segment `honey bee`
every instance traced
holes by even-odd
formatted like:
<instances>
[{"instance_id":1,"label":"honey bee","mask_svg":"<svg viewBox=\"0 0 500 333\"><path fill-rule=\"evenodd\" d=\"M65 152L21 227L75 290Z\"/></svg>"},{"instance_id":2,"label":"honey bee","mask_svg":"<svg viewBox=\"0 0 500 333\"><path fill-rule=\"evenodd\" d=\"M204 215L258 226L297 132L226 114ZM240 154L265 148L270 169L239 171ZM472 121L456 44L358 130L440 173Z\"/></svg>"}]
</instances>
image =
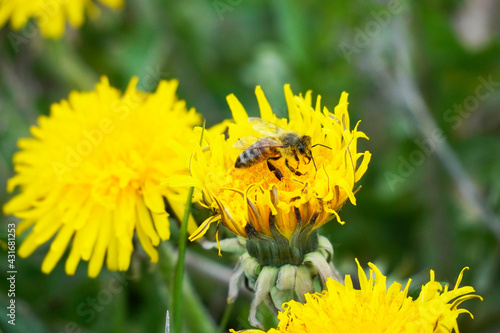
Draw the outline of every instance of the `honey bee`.
<instances>
[{"instance_id":1,"label":"honey bee","mask_svg":"<svg viewBox=\"0 0 500 333\"><path fill-rule=\"evenodd\" d=\"M238 157L235 163L235 168L248 168L265 160L270 171L272 171L279 181L283 178L282 172L271 162L284 158L285 164L291 172L298 176L304 175L298 170L301 156L305 160L305 164L309 164L312 160L316 170L316 165L313 158L311 149L316 146L322 146L330 149L332 148L319 144L312 145L310 136L300 134L290 130L286 130L272 123L260 118L253 117L249 117L248 121L253 124L253 129L266 136L261 138L249 136L239 139L232 147L244 150ZM297 167L291 166L289 160L294 159L297 163Z\"/></svg>"}]
</instances>

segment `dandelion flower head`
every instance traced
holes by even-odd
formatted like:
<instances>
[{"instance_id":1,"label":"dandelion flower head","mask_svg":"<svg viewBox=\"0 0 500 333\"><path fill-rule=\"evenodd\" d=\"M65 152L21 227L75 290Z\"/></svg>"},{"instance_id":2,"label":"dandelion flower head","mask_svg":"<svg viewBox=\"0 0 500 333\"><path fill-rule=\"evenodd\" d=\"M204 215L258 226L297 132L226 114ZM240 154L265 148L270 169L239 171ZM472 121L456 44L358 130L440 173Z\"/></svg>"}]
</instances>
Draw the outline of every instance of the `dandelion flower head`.
<instances>
[{"instance_id":1,"label":"dandelion flower head","mask_svg":"<svg viewBox=\"0 0 500 333\"><path fill-rule=\"evenodd\" d=\"M386 285L386 278L375 265L368 263L371 268L368 278L358 262L358 273L360 284L360 289L354 289L350 276L346 275L345 284L330 279L327 283L327 289L321 293L311 294L306 294L306 303L302 304L295 301L288 302L283 305L284 311L278 314L279 323L277 329L270 329L267 333L318 333L325 332L340 333L349 332L358 333L372 332L376 333L383 332L400 333L425 332L448 333L453 331L458 332L457 318L460 313L467 313L472 317L471 313L467 310L458 308L461 303L472 298L482 298L474 293L474 288L469 286L459 287L465 268L460 273L455 286L452 290L436 281L434 271L430 271L430 281L421 287L420 295L414 300L408 294L410 279L403 290L400 283L394 282L388 289ZM259 330L246 330L241 332L264 333Z\"/></svg>"},{"instance_id":2,"label":"dandelion flower head","mask_svg":"<svg viewBox=\"0 0 500 333\"><path fill-rule=\"evenodd\" d=\"M238 142L250 137L257 141L266 137L267 132L249 118L247 112L234 95L228 95L227 100L232 112L234 121L227 121L207 131L204 136L206 143L195 155L191 163L191 177L184 177L184 183L195 186L199 191L198 201L214 211L214 215L201 224L197 232L191 236L191 240L201 237L207 230L211 223L221 221L235 234L249 238L272 239L278 237L290 241L299 233L308 234L333 218L343 223L337 213L348 198L355 205L354 186L366 171L371 155L368 151L358 153L358 138L367 138L365 134L357 129L359 123L351 131L348 110L347 93L343 93L333 113L321 105L321 95L313 105L311 90L304 95L294 96L289 85L285 85L284 90L290 119L278 118L273 112L261 88L255 88L262 121L300 136L307 135L310 139L312 161L299 153L296 158L289 156L289 164L301 174L294 173L287 165L286 157L273 159L272 163L282 176L281 180L270 170L265 160L246 168L235 167L235 162L243 150L238 146Z\"/></svg>"},{"instance_id":3,"label":"dandelion flower head","mask_svg":"<svg viewBox=\"0 0 500 333\"><path fill-rule=\"evenodd\" d=\"M92 0L0 0L0 27L4 26L6 22L10 19L11 25L13 29L18 30L22 29L27 24L30 19L34 18L41 32L45 37L54 38L60 38L64 33L67 20L74 27L79 27L83 24L86 11L94 16L99 15L99 9L97 4ZM113 8L118 8L122 6L124 0L99 0L101 3Z\"/></svg>"},{"instance_id":4,"label":"dandelion flower head","mask_svg":"<svg viewBox=\"0 0 500 333\"><path fill-rule=\"evenodd\" d=\"M42 272L49 273L60 259L71 242L71 248L65 267L67 274L74 274L80 260L89 261L88 274L92 277L98 276L105 259L109 270L128 270L136 233L140 243L153 262L158 260L156 245L170 237L169 221L164 202L165 197L176 214L182 214L188 190L169 189L159 185L162 179L174 174L187 174L190 151L198 143L192 128L202 121L194 109L186 110L186 103L176 97L177 80L161 81L154 93L142 92L136 88L139 79L133 78L124 94L111 86L105 76L92 92L72 92L68 99L52 105L50 115L38 117L38 125L30 128L32 137L18 140L19 151L13 156L15 174L7 183L9 193L19 188L18 192L4 207L4 212L18 217L22 220L15 230L19 235L31 229L17 252L22 257L27 257L43 244L52 240L50 249L42 264ZM192 220L191 231L195 227Z\"/></svg>"}]
</instances>

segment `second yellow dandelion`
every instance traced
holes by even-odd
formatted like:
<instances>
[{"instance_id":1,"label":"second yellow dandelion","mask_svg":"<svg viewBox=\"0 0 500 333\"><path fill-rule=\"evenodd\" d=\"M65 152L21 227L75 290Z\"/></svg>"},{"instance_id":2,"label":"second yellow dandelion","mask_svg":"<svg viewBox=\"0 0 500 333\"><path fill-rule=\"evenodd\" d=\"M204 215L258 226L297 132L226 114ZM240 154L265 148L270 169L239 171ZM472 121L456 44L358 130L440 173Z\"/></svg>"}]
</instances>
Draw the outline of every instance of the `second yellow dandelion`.
<instances>
[{"instance_id":1,"label":"second yellow dandelion","mask_svg":"<svg viewBox=\"0 0 500 333\"><path fill-rule=\"evenodd\" d=\"M39 117L39 125L31 128L32 137L20 139L18 144L21 149L13 158L16 173L8 182L8 192L19 187L19 192L4 207L4 212L18 217L22 220L15 231L19 234L30 231L17 252L22 257L27 257L43 244L54 238L42 266L42 272L50 273L71 243L71 249L66 264L66 273L74 274L80 260L89 261L88 273L92 278L98 275L104 262L110 270L128 270L134 246L134 234L153 262L158 261L157 245L170 237L169 221L164 202L164 197L178 216L182 216L188 191L184 189L171 189L160 186L161 180L174 174L187 174L190 151L199 144L192 127L201 123L201 117L193 109L187 110L186 103L176 97L177 80L161 81L155 93L145 93L136 88L139 79L133 78L123 95L109 84L108 79L104 77L93 92L72 92L68 99L52 105L50 115ZM196 227L191 220L191 232Z\"/></svg>"}]
</instances>

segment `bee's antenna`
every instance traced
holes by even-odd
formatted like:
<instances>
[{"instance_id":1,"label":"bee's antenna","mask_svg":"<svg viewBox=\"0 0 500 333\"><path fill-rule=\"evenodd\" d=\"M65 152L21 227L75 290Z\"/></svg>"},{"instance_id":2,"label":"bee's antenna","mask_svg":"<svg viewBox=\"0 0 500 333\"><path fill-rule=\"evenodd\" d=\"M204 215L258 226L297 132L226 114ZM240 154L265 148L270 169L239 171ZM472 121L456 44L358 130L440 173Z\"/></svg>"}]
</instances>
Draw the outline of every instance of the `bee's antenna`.
<instances>
[{"instance_id":1,"label":"bee's antenna","mask_svg":"<svg viewBox=\"0 0 500 333\"><path fill-rule=\"evenodd\" d=\"M322 144L317 143L319 144L316 144L310 147L313 148L317 146L319 146L332 150L332 148ZM312 159L315 170L316 172L317 170L317 169L314 158L311 153L311 159Z\"/></svg>"},{"instance_id":2,"label":"bee's antenna","mask_svg":"<svg viewBox=\"0 0 500 333\"><path fill-rule=\"evenodd\" d=\"M320 144L319 143L314 145L310 148L313 148L317 146L321 146L328 149L332 150L332 148L322 144Z\"/></svg>"}]
</instances>

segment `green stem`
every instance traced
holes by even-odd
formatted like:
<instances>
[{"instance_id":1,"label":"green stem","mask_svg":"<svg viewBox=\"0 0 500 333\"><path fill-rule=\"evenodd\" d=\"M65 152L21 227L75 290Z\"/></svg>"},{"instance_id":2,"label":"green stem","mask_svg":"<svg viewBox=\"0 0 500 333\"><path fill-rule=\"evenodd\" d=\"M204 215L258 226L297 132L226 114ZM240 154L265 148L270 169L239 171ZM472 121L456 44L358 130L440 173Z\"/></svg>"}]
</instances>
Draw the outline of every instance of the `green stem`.
<instances>
[{"instance_id":1,"label":"green stem","mask_svg":"<svg viewBox=\"0 0 500 333\"><path fill-rule=\"evenodd\" d=\"M198 295L190 283L188 279L184 278L184 282L182 286L182 302L185 312L183 312L182 321L187 324L184 332L198 332L215 333L217 330L216 326L212 318L206 310ZM168 295L174 288L167 288L172 282L169 278L175 264L173 256L174 250L170 243L166 242L162 242L159 247L160 254L161 256L159 277L163 280L158 290L159 294L166 304L168 303ZM174 312L170 312L171 323L170 327L174 333L172 316Z\"/></svg>"},{"instance_id":2,"label":"green stem","mask_svg":"<svg viewBox=\"0 0 500 333\"><path fill-rule=\"evenodd\" d=\"M68 43L61 41L46 41L46 50L41 57L42 62L45 70L56 76L67 85L73 89L80 90L88 90L93 88L99 79L99 75L87 64L81 58ZM55 68L59 70L52 70Z\"/></svg>"},{"instance_id":3,"label":"green stem","mask_svg":"<svg viewBox=\"0 0 500 333\"><path fill-rule=\"evenodd\" d=\"M189 190L188 197L184 214L180 229L178 249L178 258L175 272L175 276L173 288L172 320L173 333L182 333L182 310L181 301L183 280L185 261L185 257L187 238L187 228L189 216L190 216L192 199L194 189L192 186ZM203 125L200 141L200 147L202 144L205 125Z\"/></svg>"},{"instance_id":4,"label":"green stem","mask_svg":"<svg viewBox=\"0 0 500 333\"><path fill-rule=\"evenodd\" d=\"M178 258L175 272L175 276L173 292L173 305L172 309L173 327L173 333L181 333L182 325L181 326L182 311L181 302L183 278L184 272L185 255L187 239L187 226L191 208L191 202L194 190L192 186L189 190L188 199L183 219L181 225L179 240Z\"/></svg>"},{"instance_id":5,"label":"green stem","mask_svg":"<svg viewBox=\"0 0 500 333\"><path fill-rule=\"evenodd\" d=\"M227 332L226 328L232 311L234 304L234 302L231 302L227 304L222 318L220 324L219 329L219 333L222 333Z\"/></svg>"}]
</instances>

